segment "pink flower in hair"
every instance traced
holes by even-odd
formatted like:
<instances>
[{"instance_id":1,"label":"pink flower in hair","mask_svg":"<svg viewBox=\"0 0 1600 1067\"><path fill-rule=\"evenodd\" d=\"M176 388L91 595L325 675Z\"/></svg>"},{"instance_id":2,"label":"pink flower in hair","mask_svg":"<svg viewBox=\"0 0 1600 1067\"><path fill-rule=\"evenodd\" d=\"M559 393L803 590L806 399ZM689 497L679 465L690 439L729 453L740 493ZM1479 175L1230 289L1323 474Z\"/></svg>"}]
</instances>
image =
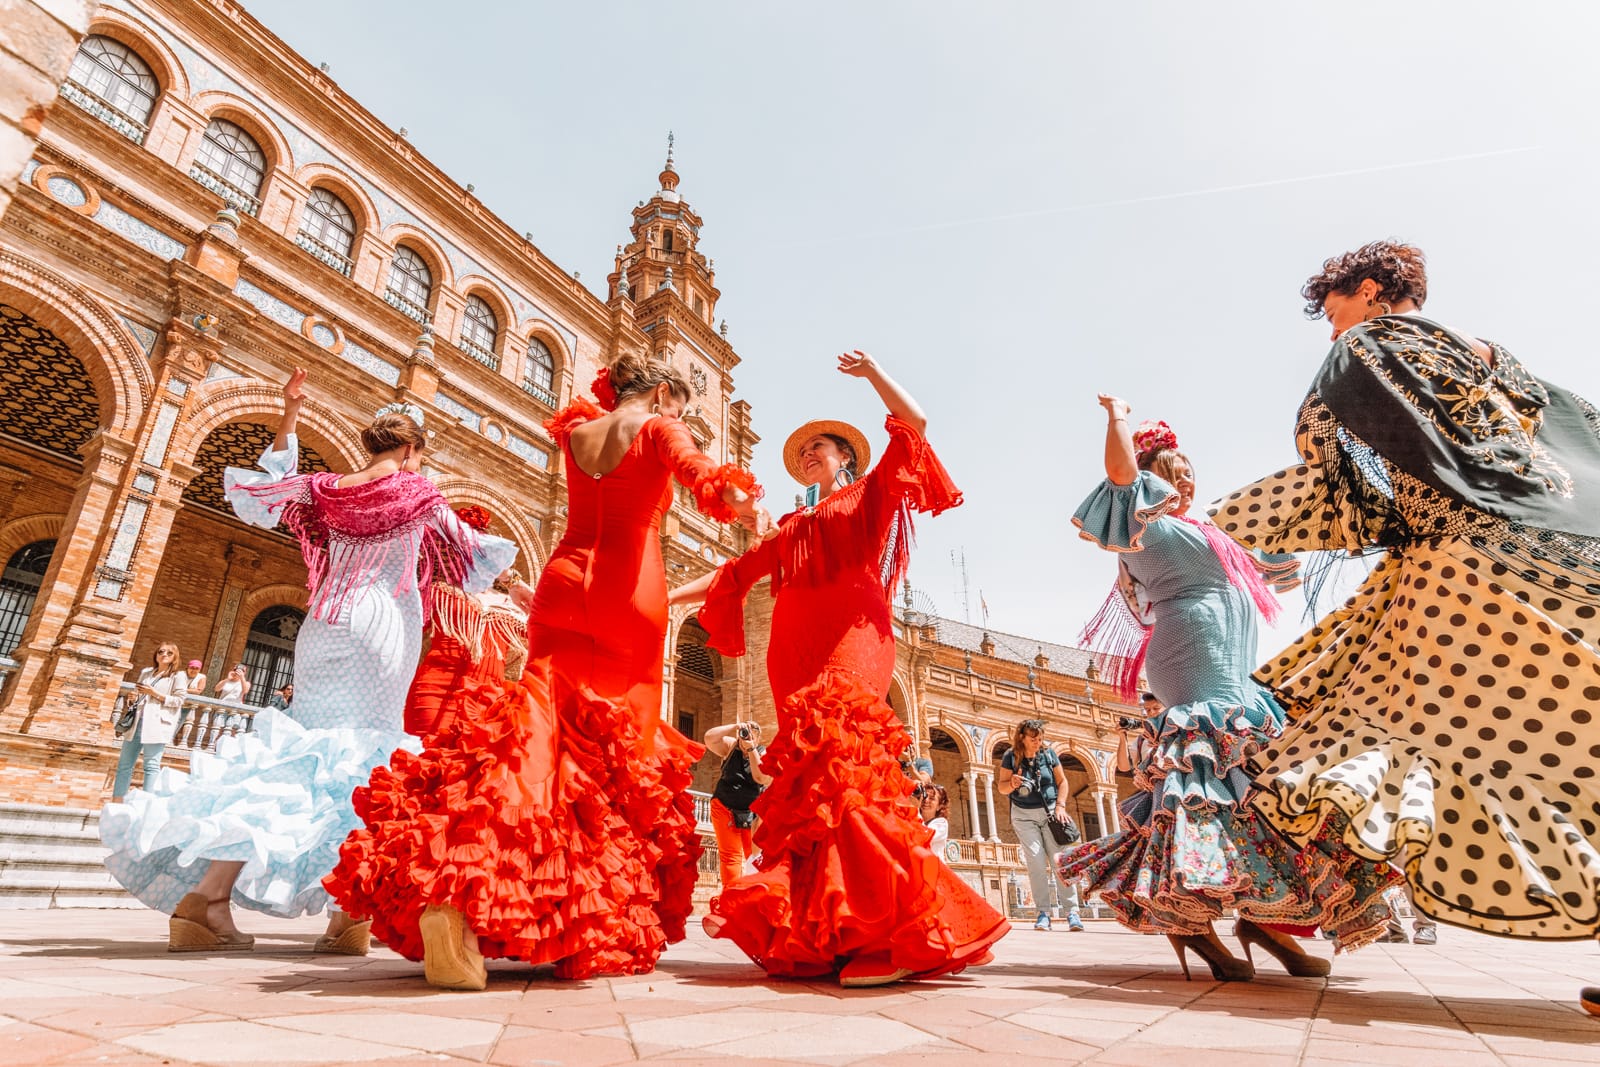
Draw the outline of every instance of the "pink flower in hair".
<instances>
[{"instance_id":1,"label":"pink flower in hair","mask_svg":"<svg viewBox=\"0 0 1600 1067\"><path fill-rule=\"evenodd\" d=\"M1148 420L1141 423L1132 436L1136 453L1140 458L1166 450L1177 450L1178 441L1173 429L1164 421L1154 421Z\"/></svg>"}]
</instances>

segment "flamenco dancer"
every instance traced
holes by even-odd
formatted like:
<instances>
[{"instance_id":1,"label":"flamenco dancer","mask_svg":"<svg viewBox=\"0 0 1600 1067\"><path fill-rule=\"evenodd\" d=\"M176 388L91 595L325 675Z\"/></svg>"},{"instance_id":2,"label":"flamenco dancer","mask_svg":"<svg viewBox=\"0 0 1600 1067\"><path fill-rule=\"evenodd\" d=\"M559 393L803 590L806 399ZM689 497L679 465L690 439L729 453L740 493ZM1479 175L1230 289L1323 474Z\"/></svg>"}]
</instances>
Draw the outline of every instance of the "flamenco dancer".
<instances>
[{"instance_id":1,"label":"flamenco dancer","mask_svg":"<svg viewBox=\"0 0 1600 1067\"><path fill-rule=\"evenodd\" d=\"M427 649L410 687L405 704L405 729L412 735L423 738L449 725L467 704L471 689L485 685L502 685L521 677L527 654L527 622L533 592L512 569L496 578L490 590L473 594L440 579L429 587L430 613ZM455 508L457 518L482 534L493 520L489 511L475 504Z\"/></svg>"},{"instance_id":2,"label":"flamenco dancer","mask_svg":"<svg viewBox=\"0 0 1600 1067\"><path fill-rule=\"evenodd\" d=\"M1534 376L1507 350L1421 316L1428 293L1424 254L1411 245L1381 240L1328 260L1302 289L1308 317L1329 319L1334 343L1299 411L1297 443L1304 463L1256 483L1223 501L1216 521L1247 544L1280 551L1384 552L1356 594L1256 674L1298 712L1292 727L1258 757L1256 806L1285 832L1304 840L1335 819L1353 850L1403 866L1416 909L1442 922L1522 939L1577 940L1600 936L1600 725L1595 716L1600 700L1600 411L1580 397ZM1600 990L1586 989L1584 1008L1600 1015Z\"/></svg>"},{"instance_id":3,"label":"flamenco dancer","mask_svg":"<svg viewBox=\"0 0 1600 1067\"><path fill-rule=\"evenodd\" d=\"M568 526L535 589L526 670L516 684L479 688L453 723L430 736L422 753L398 752L355 797L364 826L351 834L326 885L346 911L372 915L376 936L409 959L422 959L427 981L444 989L485 989L485 955L553 965L562 979L649 972L668 941L682 940L700 851L687 784L702 748L659 720L668 598L658 528L672 501L673 477L691 489L703 514L762 532L761 491L749 473L701 454L679 416L692 394L682 374L665 362L628 355L600 374L592 387L604 410L580 399L545 424L566 458Z\"/></svg>"},{"instance_id":4,"label":"flamenco dancer","mask_svg":"<svg viewBox=\"0 0 1600 1067\"><path fill-rule=\"evenodd\" d=\"M1192 465L1166 423L1147 423L1130 435L1127 403L1115 396L1099 396L1108 417L1105 442L1106 477L1072 517L1082 536L1119 555L1119 585L1088 629L1089 641L1115 665L1123 697L1132 700L1142 670L1163 710L1141 721L1129 747L1142 804L1122 809L1131 816L1127 829L1063 851L1057 865L1063 883L1085 878L1129 929L1167 934L1188 979L1188 951L1202 958L1218 981L1254 978L1252 947L1259 947L1297 977L1321 977L1331 972L1328 961L1304 952L1290 934L1332 930L1340 948L1353 949L1380 936L1389 914L1381 893L1395 881L1390 867L1357 859L1335 841L1313 840L1299 847L1278 834L1248 805L1250 784L1244 761L1281 732L1285 712L1269 692L1253 681L1259 615L1272 619L1278 606L1269 583L1290 588L1295 582L1293 561L1261 564L1214 525L1187 515L1196 490ZM1212 924L1230 909L1238 912L1235 934L1247 956L1239 960L1219 941Z\"/></svg>"},{"instance_id":5,"label":"flamenco dancer","mask_svg":"<svg viewBox=\"0 0 1600 1067\"><path fill-rule=\"evenodd\" d=\"M928 849L931 832L921 821L899 758L910 741L885 699L895 661L889 599L908 563L912 510L937 513L960 504L962 497L922 436L925 418L913 400L867 354L857 352L839 357L840 372L867 380L887 405L890 442L878 465L862 477L870 452L864 434L843 421L811 421L789 436L784 452L786 468L800 483L816 488L816 503L784 518L774 536L713 574L674 591L674 603L706 602L698 616L714 647L728 655L744 655L743 600L755 581L770 574L775 601L767 668L778 708L778 733L763 763L774 781L754 803L759 872L725 885L703 922L710 935L731 939L771 975L816 976L837 972L841 986L865 986L954 972L982 960L1010 925Z\"/></svg>"},{"instance_id":6,"label":"flamenco dancer","mask_svg":"<svg viewBox=\"0 0 1600 1067\"><path fill-rule=\"evenodd\" d=\"M228 467L223 485L239 517L269 530L281 521L297 539L309 571L309 613L295 643L297 691L293 715L262 708L254 731L222 740L218 756L196 751L188 775L163 773L150 789L105 807L100 823L108 870L143 904L170 914L170 951L248 950L255 939L237 930L231 904L285 918L321 911L329 898L320 881L334 865L339 845L357 824L350 795L397 748L416 744L401 728L404 699L420 649L424 607L419 588L437 574L467 589L483 588L513 560L517 546L501 538L479 535L459 521L433 484L418 473L426 443L419 408L390 404L360 435L371 462L356 474L298 474L296 426L307 372L297 368L284 388L284 417L258 472ZM314 951L365 955L369 942L368 924L331 909L327 930Z\"/></svg>"}]
</instances>

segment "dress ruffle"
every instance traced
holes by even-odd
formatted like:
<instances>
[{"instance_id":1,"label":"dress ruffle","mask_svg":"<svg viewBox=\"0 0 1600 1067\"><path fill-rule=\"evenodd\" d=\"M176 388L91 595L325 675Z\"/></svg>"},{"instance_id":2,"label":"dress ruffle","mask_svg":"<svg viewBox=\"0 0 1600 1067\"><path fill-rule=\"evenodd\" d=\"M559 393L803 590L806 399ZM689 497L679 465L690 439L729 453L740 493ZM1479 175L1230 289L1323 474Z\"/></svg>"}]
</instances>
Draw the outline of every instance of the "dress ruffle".
<instances>
[{"instance_id":1,"label":"dress ruffle","mask_svg":"<svg viewBox=\"0 0 1600 1067\"><path fill-rule=\"evenodd\" d=\"M99 823L102 841L111 851L104 865L131 894L150 908L170 914L184 894L194 891L210 860L245 863L233 892L234 905L287 919L321 911L328 899L321 880L334 865L342 840L359 825L350 794L397 749L414 748L418 742L402 732L366 729L306 729L282 712L264 709L256 714L254 731L221 739L216 757L199 750L192 754L189 774L165 768L146 789L130 793L125 803L105 805Z\"/></svg>"},{"instance_id":2,"label":"dress ruffle","mask_svg":"<svg viewBox=\"0 0 1600 1067\"><path fill-rule=\"evenodd\" d=\"M1172 706L1158 718L1149 758L1139 767L1135 782L1150 795L1143 823L1064 851L1058 858L1058 872L1063 881L1085 880L1131 929L1177 934L1202 933L1230 910L1258 922L1323 928L1336 933L1340 949L1350 950L1377 937L1389 915L1381 892L1400 881L1393 869L1362 860L1341 844L1333 826L1301 847L1280 835L1247 803L1253 791L1247 761L1280 732L1283 710L1265 690L1256 689L1245 702L1202 701Z\"/></svg>"},{"instance_id":3,"label":"dress ruffle","mask_svg":"<svg viewBox=\"0 0 1600 1067\"><path fill-rule=\"evenodd\" d=\"M734 509L723 500L723 492L729 488L737 488L757 499L762 496L762 491L753 474L733 464L723 464L713 469L692 486L698 510L715 521L726 523L735 522L738 517Z\"/></svg>"},{"instance_id":4,"label":"dress ruffle","mask_svg":"<svg viewBox=\"0 0 1600 1067\"><path fill-rule=\"evenodd\" d=\"M554 963L561 978L648 972L668 942L683 937L700 851L687 784L699 749L665 725L658 728L655 755L637 759L638 729L631 711L585 690L569 699L556 718L538 696L544 690L521 680L478 703L435 736L420 754L400 753L355 795L356 809L366 824L351 834L326 885L347 912L372 916L374 935L409 959L423 957L418 921L426 905L448 905L461 910L486 956L513 957L536 964Z\"/></svg>"},{"instance_id":5,"label":"dress ruffle","mask_svg":"<svg viewBox=\"0 0 1600 1067\"><path fill-rule=\"evenodd\" d=\"M564 448L573 430L584 423L601 417L606 413L590 401L581 397L575 397L572 402L543 424L544 428L558 446Z\"/></svg>"},{"instance_id":6,"label":"dress ruffle","mask_svg":"<svg viewBox=\"0 0 1600 1067\"><path fill-rule=\"evenodd\" d=\"M757 873L724 887L703 923L711 935L730 939L771 974L793 976L827 975L851 958L881 956L922 976L956 972L982 955L1010 926L928 848L932 832L921 823L910 795L912 787L897 762L909 739L890 707L852 674L828 670L816 683L788 697L780 714L780 735L762 760L774 781L751 807L761 817L754 838L760 854Z\"/></svg>"},{"instance_id":7,"label":"dress ruffle","mask_svg":"<svg viewBox=\"0 0 1600 1067\"><path fill-rule=\"evenodd\" d=\"M1140 471L1132 484L1121 486L1106 479L1097 486L1078 508L1071 521L1078 528L1083 539L1095 541L1102 548L1113 551L1138 551L1147 524L1172 510L1179 498L1176 490L1159 477L1147 471Z\"/></svg>"}]
</instances>

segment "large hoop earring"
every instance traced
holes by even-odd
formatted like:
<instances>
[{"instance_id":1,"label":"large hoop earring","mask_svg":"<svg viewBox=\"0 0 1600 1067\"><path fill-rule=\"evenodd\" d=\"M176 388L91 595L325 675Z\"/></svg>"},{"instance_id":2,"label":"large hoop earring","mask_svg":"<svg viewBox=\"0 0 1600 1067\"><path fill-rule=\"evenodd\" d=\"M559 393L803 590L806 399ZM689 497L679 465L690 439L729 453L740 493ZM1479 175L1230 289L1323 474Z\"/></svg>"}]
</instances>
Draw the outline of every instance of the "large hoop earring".
<instances>
[{"instance_id":1,"label":"large hoop earring","mask_svg":"<svg viewBox=\"0 0 1600 1067\"><path fill-rule=\"evenodd\" d=\"M833 480L836 489L851 485L857 478L850 469L841 467L836 473ZM841 485L841 478L843 481Z\"/></svg>"},{"instance_id":2,"label":"large hoop earring","mask_svg":"<svg viewBox=\"0 0 1600 1067\"><path fill-rule=\"evenodd\" d=\"M1377 301L1378 315L1385 316L1392 314L1392 307L1388 302Z\"/></svg>"}]
</instances>

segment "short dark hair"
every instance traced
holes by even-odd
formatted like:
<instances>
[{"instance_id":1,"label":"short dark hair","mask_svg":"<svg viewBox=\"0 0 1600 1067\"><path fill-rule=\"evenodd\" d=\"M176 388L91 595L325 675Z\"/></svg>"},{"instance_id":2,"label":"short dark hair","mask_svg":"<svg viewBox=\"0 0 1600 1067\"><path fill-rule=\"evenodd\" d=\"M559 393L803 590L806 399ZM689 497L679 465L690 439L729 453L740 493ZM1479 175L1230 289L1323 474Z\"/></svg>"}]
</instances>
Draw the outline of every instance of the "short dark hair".
<instances>
[{"instance_id":1,"label":"short dark hair","mask_svg":"<svg viewBox=\"0 0 1600 1067\"><path fill-rule=\"evenodd\" d=\"M1141 701L1155 700L1159 700L1154 693L1147 691L1141 693L1140 697Z\"/></svg>"},{"instance_id":2,"label":"short dark hair","mask_svg":"<svg viewBox=\"0 0 1600 1067\"><path fill-rule=\"evenodd\" d=\"M1381 240L1368 243L1355 250L1327 259L1320 272L1308 279L1301 291L1307 317L1315 320L1325 314L1323 303L1331 292L1349 296L1366 280L1371 279L1379 286L1379 298L1391 304L1409 299L1421 307L1427 299L1427 279L1424 253L1417 247L1397 241Z\"/></svg>"}]
</instances>

